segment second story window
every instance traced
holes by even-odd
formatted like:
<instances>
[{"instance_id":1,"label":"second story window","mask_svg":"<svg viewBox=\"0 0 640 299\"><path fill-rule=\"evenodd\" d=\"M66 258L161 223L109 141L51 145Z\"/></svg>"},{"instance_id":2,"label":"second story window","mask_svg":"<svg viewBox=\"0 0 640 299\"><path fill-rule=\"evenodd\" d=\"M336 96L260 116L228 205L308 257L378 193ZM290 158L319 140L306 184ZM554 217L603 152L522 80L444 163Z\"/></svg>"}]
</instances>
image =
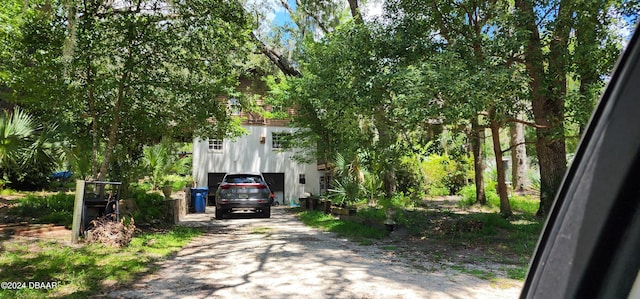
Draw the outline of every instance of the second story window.
<instances>
[{"instance_id":1,"label":"second story window","mask_svg":"<svg viewBox=\"0 0 640 299\"><path fill-rule=\"evenodd\" d=\"M273 105L271 108L271 112L274 113L279 113L284 111L282 107L283 106L277 105Z\"/></svg>"},{"instance_id":2,"label":"second story window","mask_svg":"<svg viewBox=\"0 0 640 299\"><path fill-rule=\"evenodd\" d=\"M223 149L223 140L221 139L211 139L211 137L208 141L208 149L211 151L221 152Z\"/></svg>"},{"instance_id":3,"label":"second story window","mask_svg":"<svg viewBox=\"0 0 640 299\"><path fill-rule=\"evenodd\" d=\"M231 114L231 115L238 116L241 114L241 110L242 110L241 104L239 100L234 98L231 98L229 101L229 107Z\"/></svg>"},{"instance_id":4,"label":"second story window","mask_svg":"<svg viewBox=\"0 0 640 299\"><path fill-rule=\"evenodd\" d=\"M272 135L272 148L276 149L280 149L285 148L288 142L291 135L290 133L284 132L273 132Z\"/></svg>"}]
</instances>

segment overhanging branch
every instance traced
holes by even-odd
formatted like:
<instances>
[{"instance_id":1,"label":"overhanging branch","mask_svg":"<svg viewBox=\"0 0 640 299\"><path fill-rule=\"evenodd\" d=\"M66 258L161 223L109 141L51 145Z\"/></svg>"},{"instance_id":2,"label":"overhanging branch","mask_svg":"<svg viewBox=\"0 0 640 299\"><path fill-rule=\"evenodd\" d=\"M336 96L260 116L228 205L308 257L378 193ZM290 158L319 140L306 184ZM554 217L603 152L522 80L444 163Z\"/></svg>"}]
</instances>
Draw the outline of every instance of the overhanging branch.
<instances>
[{"instance_id":1,"label":"overhanging branch","mask_svg":"<svg viewBox=\"0 0 640 299\"><path fill-rule=\"evenodd\" d=\"M508 123L519 123L536 128L541 129L545 129L550 127L548 126L542 125L531 122L526 121L515 118L508 118L503 122Z\"/></svg>"},{"instance_id":2,"label":"overhanging branch","mask_svg":"<svg viewBox=\"0 0 640 299\"><path fill-rule=\"evenodd\" d=\"M261 52L271 60L286 76L300 77L301 75L300 71L293 67L289 61L275 50L267 45L262 41L252 32L251 36L256 43L259 47Z\"/></svg>"},{"instance_id":3,"label":"overhanging branch","mask_svg":"<svg viewBox=\"0 0 640 299\"><path fill-rule=\"evenodd\" d=\"M501 151L503 153L509 152L510 151L514 148L521 145L534 144L537 142L531 141L527 142L527 141L524 142L522 142L511 145L510 147L506 149Z\"/></svg>"}]
</instances>

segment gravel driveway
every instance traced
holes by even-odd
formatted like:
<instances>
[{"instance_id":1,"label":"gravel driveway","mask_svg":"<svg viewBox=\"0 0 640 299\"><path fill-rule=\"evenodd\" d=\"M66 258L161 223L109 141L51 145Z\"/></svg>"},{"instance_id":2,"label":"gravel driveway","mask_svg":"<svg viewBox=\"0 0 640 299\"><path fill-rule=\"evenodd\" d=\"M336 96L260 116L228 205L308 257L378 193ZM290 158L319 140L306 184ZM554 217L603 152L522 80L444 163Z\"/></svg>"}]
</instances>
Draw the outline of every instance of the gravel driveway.
<instances>
[{"instance_id":1,"label":"gravel driveway","mask_svg":"<svg viewBox=\"0 0 640 299\"><path fill-rule=\"evenodd\" d=\"M213 219L213 207L207 207L207 214L189 214L183 225L209 227L207 233L194 240L171 259L161 262L159 271L142 278L128 289L122 289L106 295L112 298L493 298L518 298L521 282L503 279L498 282L484 280L453 269L445 264L416 259L409 256L394 254L393 237L384 245L361 246L332 234L305 226L283 207L272 209L272 219L253 218L244 213L222 221Z\"/></svg>"}]
</instances>

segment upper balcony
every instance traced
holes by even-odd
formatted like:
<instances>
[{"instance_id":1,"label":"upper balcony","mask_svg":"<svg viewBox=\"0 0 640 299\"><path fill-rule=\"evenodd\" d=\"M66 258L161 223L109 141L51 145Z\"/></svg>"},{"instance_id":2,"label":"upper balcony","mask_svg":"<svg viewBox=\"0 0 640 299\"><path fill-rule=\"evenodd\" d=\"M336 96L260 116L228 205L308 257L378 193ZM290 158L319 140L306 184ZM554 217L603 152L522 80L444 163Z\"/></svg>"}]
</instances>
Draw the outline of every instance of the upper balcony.
<instances>
[{"instance_id":1,"label":"upper balcony","mask_svg":"<svg viewBox=\"0 0 640 299\"><path fill-rule=\"evenodd\" d=\"M262 96L267 93L268 88L264 82L260 80L258 74L250 73L240 78L238 90L253 99L252 108L248 109L243 108L239 100L235 99L229 99L228 108L231 115L239 117L243 120L241 125L264 126L287 126L290 122L290 118L277 117L277 115L286 115L289 117L295 115L295 109L279 107L267 104Z\"/></svg>"}]
</instances>

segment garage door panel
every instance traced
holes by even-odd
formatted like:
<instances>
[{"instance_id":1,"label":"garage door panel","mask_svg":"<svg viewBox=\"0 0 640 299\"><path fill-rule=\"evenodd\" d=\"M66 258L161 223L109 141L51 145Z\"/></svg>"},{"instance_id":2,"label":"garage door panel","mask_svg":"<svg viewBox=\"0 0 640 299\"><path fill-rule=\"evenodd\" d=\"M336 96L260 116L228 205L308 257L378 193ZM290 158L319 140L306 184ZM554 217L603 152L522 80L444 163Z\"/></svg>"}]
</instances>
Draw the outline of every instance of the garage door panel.
<instances>
[{"instance_id":1,"label":"garage door panel","mask_svg":"<svg viewBox=\"0 0 640 299\"><path fill-rule=\"evenodd\" d=\"M262 173L265 178L265 179L270 185L272 192L281 191L285 192L285 174L283 173Z\"/></svg>"},{"instance_id":2,"label":"garage door panel","mask_svg":"<svg viewBox=\"0 0 640 299\"><path fill-rule=\"evenodd\" d=\"M213 188L214 189L216 189L218 185L218 183L220 183L224 177L225 173L208 173L208 182L207 184L210 190Z\"/></svg>"}]
</instances>

